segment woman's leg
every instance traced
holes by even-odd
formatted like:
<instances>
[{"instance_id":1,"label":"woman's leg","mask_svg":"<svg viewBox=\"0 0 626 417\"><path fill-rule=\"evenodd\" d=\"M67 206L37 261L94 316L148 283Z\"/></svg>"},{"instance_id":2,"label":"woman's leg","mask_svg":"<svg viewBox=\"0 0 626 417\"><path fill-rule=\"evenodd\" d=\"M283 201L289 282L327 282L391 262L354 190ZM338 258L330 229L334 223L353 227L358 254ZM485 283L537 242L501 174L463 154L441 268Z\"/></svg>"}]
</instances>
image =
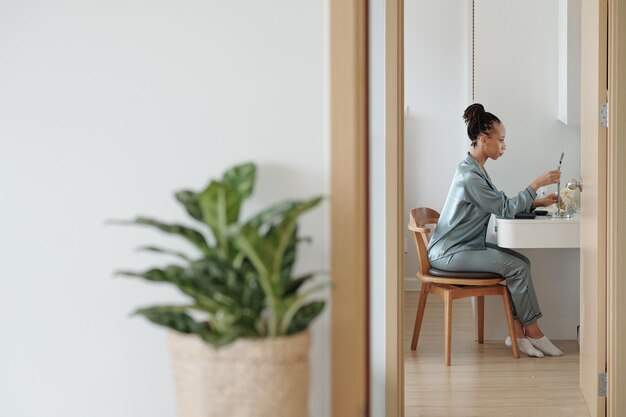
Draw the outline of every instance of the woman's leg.
<instances>
[{"instance_id":1,"label":"woman's leg","mask_svg":"<svg viewBox=\"0 0 626 417\"><path fill-rule=\"evenodd\" d=\"M518 337L527 337L538 339L543 337L544 335L540 329L537 321L529 323L525 326L522 325L519 319L515 318L516 329ZM505 248L500 247L492 243L486 243L487 247L491 248L505 252L522 260L527 263L530 268L530 260L522 254L511 249Z\"/></svg>"},{"instance_id":2,"label":"woman's leg","mask_svg":"<svg viewBox=\"0 0 626 417\"><path fill-rule=\"evenodd\" d=\"M510 293L513 307L513 313L516 319L516 329L518 337L518 346L521 352L533 357L544 357L543 353L535 347L525 336L522 325L531 325L542 315L535 295L530 274L530 262L520 254L510 252L501 248L491 246L484 250L467 251L460 252L438 260L431 261L431 265L439 269L453 271L490 272L497 273L505 277L505 282ZM508 336L505 342L510 348L512 342Z\"/></svg>"},{"instance_id":3,"label":"woman's leg","mask_svg":"<svg viewBox=\"0 0 626 417\"><path fill-rule=\"evenodd\" d=\"M537 322L534 322L524 326L524 334L528 337L534 338L537 339L543 337L544 335L540 328L539 327Z\"/></svg>"},{"instance_id":4,"label":"woman's leg","mask_svg":"<svg viewBox=\"0 0 626 417\"><path fill-rule=\"evenodd\" d=\"M511 249L507 248L500 247L495 244L487 242L486 247L501 251L509 254L518 258L522 260L530 266L531 264L529 259L525 256L518 252Z\"/></svg>"},{"instance_id":5,"label":"woman's leg","mask_svg":"<svg viewBox=\"0 0 626 417\"><path fill-rule=\"evenodd\" d=\"M539 326L537 321L532 322L523 326L519 320L515 320L516 330L518 337L524 338L525 336L529 340L534 347L551 356L559 356L564 354L546 338ZM488 242L486 246L503 251L517 257L530 265L530 261L523 255L517 252L507 248L502 248Z\"/></svg>"},{"instance_id":6,"label":"woman's leg","mask_svg":"<svg viewBox=\"0 0 626 417\"><path fill-rule=\"evenodd\" d=\"M446 257L431 261L432 266L439 269L451 271L486 272L498 273L504 277L506 285L510 292L515 315L524 326L530 325L542 316L534 290L530 273L530 264L527 258L520 254L512 254L502 248L488 247L484 250L463 251Z\"/></svg>"}]
</instances>

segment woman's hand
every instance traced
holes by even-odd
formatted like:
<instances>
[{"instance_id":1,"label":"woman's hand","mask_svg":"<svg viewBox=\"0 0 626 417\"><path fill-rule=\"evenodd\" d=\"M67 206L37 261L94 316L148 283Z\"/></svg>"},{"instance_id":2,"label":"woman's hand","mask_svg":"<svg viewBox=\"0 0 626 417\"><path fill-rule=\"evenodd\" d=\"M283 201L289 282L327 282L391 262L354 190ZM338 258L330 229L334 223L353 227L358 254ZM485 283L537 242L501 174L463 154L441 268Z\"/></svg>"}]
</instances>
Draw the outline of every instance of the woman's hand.
<instances>
[{"instance_id":1,"label":"woman's hand","mask_svg":"<svg viewBox=\"0 0 626 417\"><path fill-rule=\"evenodd\" d=\"M545 197L537 199L532 202L531 206L532 208L541 207L546 207L556 203L557 201L557 193L553 193Z\"/></svg>"},{"instance_id":2,"label":"woman's hand","mask_svg":"<svg viewBox=\"0 0 626 417\"><path fill-rule=\"evenodd\" d=\"M548 172L542 175L531 182L531 187L536 191L541 187L559 182L561 174L560 170L556 169Z\"/></svg>"}]
</instances>

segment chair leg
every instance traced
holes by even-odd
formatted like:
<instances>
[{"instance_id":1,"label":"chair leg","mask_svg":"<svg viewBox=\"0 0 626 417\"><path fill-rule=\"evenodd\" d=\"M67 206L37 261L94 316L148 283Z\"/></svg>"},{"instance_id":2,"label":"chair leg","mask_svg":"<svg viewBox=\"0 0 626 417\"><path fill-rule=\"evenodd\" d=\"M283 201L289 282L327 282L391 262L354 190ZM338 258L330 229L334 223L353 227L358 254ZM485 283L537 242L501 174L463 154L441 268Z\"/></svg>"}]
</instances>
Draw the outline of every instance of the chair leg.
<instances>
[{"instance_id":1,"label":"chair leg","mask_svg":"<svg viewBox=\"0 0 626 417\"><path fill-rule=\"evenodd\" d=\"M450 292L446 291L444 294L444 311L445 333L445 362L447 366L451 366L451 344L452 322L452 301Z\"/></svg>"},{"instance_id":2,"label":"chair leg","mask_svg":"<svg viewBox=\"0 0 626 417\"><path fill-rule=\"evenodd\" d=\"M507 320L509 331L509 335L511 339L512 343L513 354L515 358L520 358L520 354L517 339L517 334L512 314L512 309L509 292L507 288L503 287L502 297Z\"/></svg>"},{"instance_id":3,"label":"chair leg","mask_svg":"<svg viewBox=\"0 0 626 417\"><path fill-rule=\"evenodd\" d=\"M478 333L477 337L479 345L484 343L484 296L476 296L476 305L477 315L476 313L477 321L477 331Z\"/></svg>"},{"instance_id":4,"label":"chair leg","mask_svg":"<svg viewBox=\"0 0 626 417\"><path fill-rule=\"evenodd\" d=\"M420 293L419 301L416 316L414 328L411 345L411 350L415 350L418 342L422 322L429 290L431 285L427 283L422 283Z\"/></svg>"}]
</instances>

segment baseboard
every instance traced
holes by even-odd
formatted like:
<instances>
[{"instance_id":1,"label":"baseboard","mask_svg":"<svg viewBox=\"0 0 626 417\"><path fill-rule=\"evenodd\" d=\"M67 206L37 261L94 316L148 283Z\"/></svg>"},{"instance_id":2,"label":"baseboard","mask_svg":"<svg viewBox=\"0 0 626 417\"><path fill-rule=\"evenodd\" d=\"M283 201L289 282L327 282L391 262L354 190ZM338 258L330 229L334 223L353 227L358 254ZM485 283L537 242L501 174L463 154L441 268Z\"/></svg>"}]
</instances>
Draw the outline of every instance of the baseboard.
<instances>
[{"instance_id":1,"label":"baseboard","mask_svg":"<svg viewBox=\"0 0 626 417\"><path fill-rule=\"evenodd\" d=\"M416 277L405 277L404 284L405 291L419 291L420 289L420 283Z\"/></svg>"}]
</instances>

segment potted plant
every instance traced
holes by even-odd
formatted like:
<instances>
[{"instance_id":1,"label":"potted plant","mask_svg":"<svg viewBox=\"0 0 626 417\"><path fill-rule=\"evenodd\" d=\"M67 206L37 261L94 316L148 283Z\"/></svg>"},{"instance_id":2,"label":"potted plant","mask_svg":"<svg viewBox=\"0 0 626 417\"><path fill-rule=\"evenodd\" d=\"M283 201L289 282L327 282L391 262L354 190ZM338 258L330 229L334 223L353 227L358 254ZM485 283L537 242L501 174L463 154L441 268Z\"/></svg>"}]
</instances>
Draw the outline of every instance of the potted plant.
<instances>
[{"instance_id":1,"label":"potted plant","mask_svg":"<svg viewBox=\"0 0 626 417\"><path fill-rule=\"evenodd\" d=\"M300 238L297 223L299 216L319 204L322 198L317 197L304 201L287 201L271 206L243 222L239 220L242 203L252 194L256 176L256 166L250 162L228 169L221 179L211 181L205 189L198 192L186 190L174 194L189 215L210 233L179 224L168 224L146 217L116 223L150 226L184 239L196 247L194 256L149 245L141 249L175 257L177 262L140 272L117 271L121 275L174 285L189 298L189 303L182 305L161 305L138 309L135 313L172 330L169 337L177 395L178 417L244 416L307 416L309 325L324 309L324 301L309 299L326 284L306 285L315 274L295 276L293 270Z\"/></svg>"}]
</instances>

